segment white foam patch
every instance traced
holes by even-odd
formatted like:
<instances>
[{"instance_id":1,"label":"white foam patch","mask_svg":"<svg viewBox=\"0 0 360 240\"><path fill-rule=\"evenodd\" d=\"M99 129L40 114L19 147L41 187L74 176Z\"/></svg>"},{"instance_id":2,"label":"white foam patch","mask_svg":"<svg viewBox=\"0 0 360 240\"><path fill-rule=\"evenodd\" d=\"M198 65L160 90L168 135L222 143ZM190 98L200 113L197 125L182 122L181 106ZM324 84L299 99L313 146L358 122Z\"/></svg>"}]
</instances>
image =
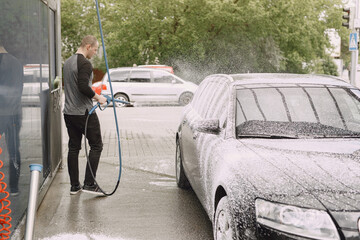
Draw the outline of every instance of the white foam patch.
<instances>
[{"instance_id":1,"label":"white foam patch","mask_svg":"<svg viewBox=\"0 0 360 240\"><path fill-rule=\"evenodd\" d=\"M149 182L149 184L158 186L163 187L172 187L176 188L177 186L176 182Z\"/></svg>"},{"instance_id":2,"label":"white foam patch","mask_svg":"<svg viewBox=\"0 0 360 240\"><path fill-rule=\"evenodd\" d=\"M74 240L72 239L81 240L131 240L129 239L119 238L115 238L103 235L92 234L88 235L79 233L73 234L67 233L63 233L65 234L59 234L55 236L44 238L39 240Z\"/></svg>"}]
</instances>

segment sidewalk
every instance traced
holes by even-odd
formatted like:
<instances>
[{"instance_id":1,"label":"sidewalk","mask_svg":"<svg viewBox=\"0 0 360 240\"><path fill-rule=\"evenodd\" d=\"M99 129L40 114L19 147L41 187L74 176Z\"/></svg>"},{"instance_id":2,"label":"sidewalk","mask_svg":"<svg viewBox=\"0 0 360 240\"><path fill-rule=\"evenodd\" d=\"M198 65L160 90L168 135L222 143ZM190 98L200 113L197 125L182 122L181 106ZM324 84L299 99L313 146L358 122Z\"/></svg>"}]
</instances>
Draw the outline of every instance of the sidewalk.
<instances>
[{"instance_id":1,"label":"sidewalk","mask_svg":"<svg viewBox=\"0 0 360 240\"><path fill-rule=\"evenodd\" d=\"M118 191L111 197L95 197L91 194L83 193L73 196L69 195L70 185L66 164L58 172L48 192L38 210L35 225L35 239L52 240L62 239L97 240L117 240L186 239L211 239L211 225L192 191L184 192L177 188L175 180L174 160L175 154L175 134L183 107L146 107L142 108L125 108L117 110L120 129L120 136L123 160L122 176ZM116 134L112 108L103 112L97 111L101 122L104 146L97 176L98 182L108 193L115 187L119 169ZM80 155L80 180L82 183L86 162L83 148ZM66 160L67 148L67 137L65 125L63 131L64 160ZM177 218L184 215L185 221L179 222ZM200 209L200 213L195 213L193 208ZM195 215L191 218L187 217Z\"/></svg>"}]
</instances>

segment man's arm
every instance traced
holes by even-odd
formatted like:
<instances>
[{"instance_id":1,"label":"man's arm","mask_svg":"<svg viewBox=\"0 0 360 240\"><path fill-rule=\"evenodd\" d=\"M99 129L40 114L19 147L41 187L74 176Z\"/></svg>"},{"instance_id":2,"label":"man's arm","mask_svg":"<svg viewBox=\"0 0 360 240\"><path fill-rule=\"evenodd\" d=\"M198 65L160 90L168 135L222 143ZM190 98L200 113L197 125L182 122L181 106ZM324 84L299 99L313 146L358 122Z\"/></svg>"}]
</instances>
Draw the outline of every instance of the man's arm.
<instances>
[{"instance_id":1,"label":"man's arm","mask_svg":"<svg viewBox=\"0 0 360 240\"><path fill-rule=\"evenodd\" d=\"M95 100L101 104L107 103L106 102L107 100L104 96L100 95L99 95L95 93L94 97L92 98Z\"/></svg>"},{"instance_id":2,"label":"man's arm","mask_svg":"<svg viewBox=\"0 0 360 240\"><path fill-rule=\"evenodd\" d=\"M78 64L78 79L77 85L80 92L86 96L90 98L94 98L95 94L95 93L91 88L89 85L89 83L91 76L92 72L92 68L91 63L81 58L81 55L79 55L77 64Z\"/></svg>"},{"instance_id":3,"label":"man's arm","mask_svg":"<svg viewBox=\"0 0 360 240\"><path fill-rule=\"evenodd\" d=\"M80 92L86 96L95 100L102 104L106 103L107 99L104 97L95 93L91 88L89 85L89 81L91 77L92 72L92 68L91 63L80 57L78 61L78 88Z\"/></svg>"}]
</instances>

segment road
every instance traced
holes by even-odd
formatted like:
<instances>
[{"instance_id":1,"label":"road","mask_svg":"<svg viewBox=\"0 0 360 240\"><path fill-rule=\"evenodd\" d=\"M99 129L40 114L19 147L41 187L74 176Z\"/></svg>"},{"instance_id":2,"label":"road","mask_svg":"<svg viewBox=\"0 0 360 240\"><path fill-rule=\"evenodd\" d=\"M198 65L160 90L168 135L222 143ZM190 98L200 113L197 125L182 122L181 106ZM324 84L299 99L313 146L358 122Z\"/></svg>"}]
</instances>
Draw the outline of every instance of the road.
<instances>
[{"instance_id":1,"label":"road","mask_svg":"<svg viewBox=\"0 0 360 240\"><path fill-rule=\"evenodd\" d=\"M53 182L38 211L35 232L35 239L107 239L136 240L188 240L212 240L212 234L211 223L197 198L192 190L187 191L176 188L174 160L175 152L175 135L183 107L136 107L117 109L117 114L119 121L121 148L123 159L123 165L120 185L116 193L109 197L97 197L84 193L73 196L69 195L69 183L66 164L58 173ZM102 112L97 111L101 124L103 135L104 147L97 177L100 186L108 192L113 189L117 180L119 165L116 133L112 107ZM83 179L85 161L83 150L80 155L81 160L80 169L80 179ZM66 146L67 138L65 126L63 128L64 157L66 154Z\"/></svg>"}]
</instances>

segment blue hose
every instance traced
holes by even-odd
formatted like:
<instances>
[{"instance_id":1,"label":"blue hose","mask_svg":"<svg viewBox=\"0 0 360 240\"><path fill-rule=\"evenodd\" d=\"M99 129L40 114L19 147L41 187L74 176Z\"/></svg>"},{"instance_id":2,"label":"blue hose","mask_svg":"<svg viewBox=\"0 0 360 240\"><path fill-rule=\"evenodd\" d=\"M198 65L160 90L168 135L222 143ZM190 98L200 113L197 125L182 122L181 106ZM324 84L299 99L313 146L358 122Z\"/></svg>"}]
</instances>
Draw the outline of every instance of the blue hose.
<instances>
[{"instance_id":1,"label":"blue hose","mask_svg":"<svg viewBox=\"0 0 360 240\"><path fill-rule=\"evenodd\" d=\"M102 110L101 108L99 103L97 104L90 110L86 120L85 129L85 153L89 166L90 171L94 178L95 182L98 186L102 193L106 196L110 196L115 193L117 189L120 182L122 170L122 163L121 152L120 137L116 111L116 106L115 102L119 102L123 103L128 104L130 103L123 101L114 99L114 97L111 80L109 72L109 68L107 58L104 40L101 22L98 2L99 1L95 0L98 20L101 37L105 63L106 65L108 79L111 93L111 99L109 96L103 95L108 98L107 99L107 104ZM87 127L87 123L90 115L94 112L94 111L98 106L102 111L103 110L108 106L111 101L113 104L114 117L116 126L117 137L118 141L119 159L119 170L118 179L116 185L114 189L111 193L107 193L104 191L102 189L97 182L93 172L92 171L89 160L86 142Z\"/></svg>"}]
</instances>

